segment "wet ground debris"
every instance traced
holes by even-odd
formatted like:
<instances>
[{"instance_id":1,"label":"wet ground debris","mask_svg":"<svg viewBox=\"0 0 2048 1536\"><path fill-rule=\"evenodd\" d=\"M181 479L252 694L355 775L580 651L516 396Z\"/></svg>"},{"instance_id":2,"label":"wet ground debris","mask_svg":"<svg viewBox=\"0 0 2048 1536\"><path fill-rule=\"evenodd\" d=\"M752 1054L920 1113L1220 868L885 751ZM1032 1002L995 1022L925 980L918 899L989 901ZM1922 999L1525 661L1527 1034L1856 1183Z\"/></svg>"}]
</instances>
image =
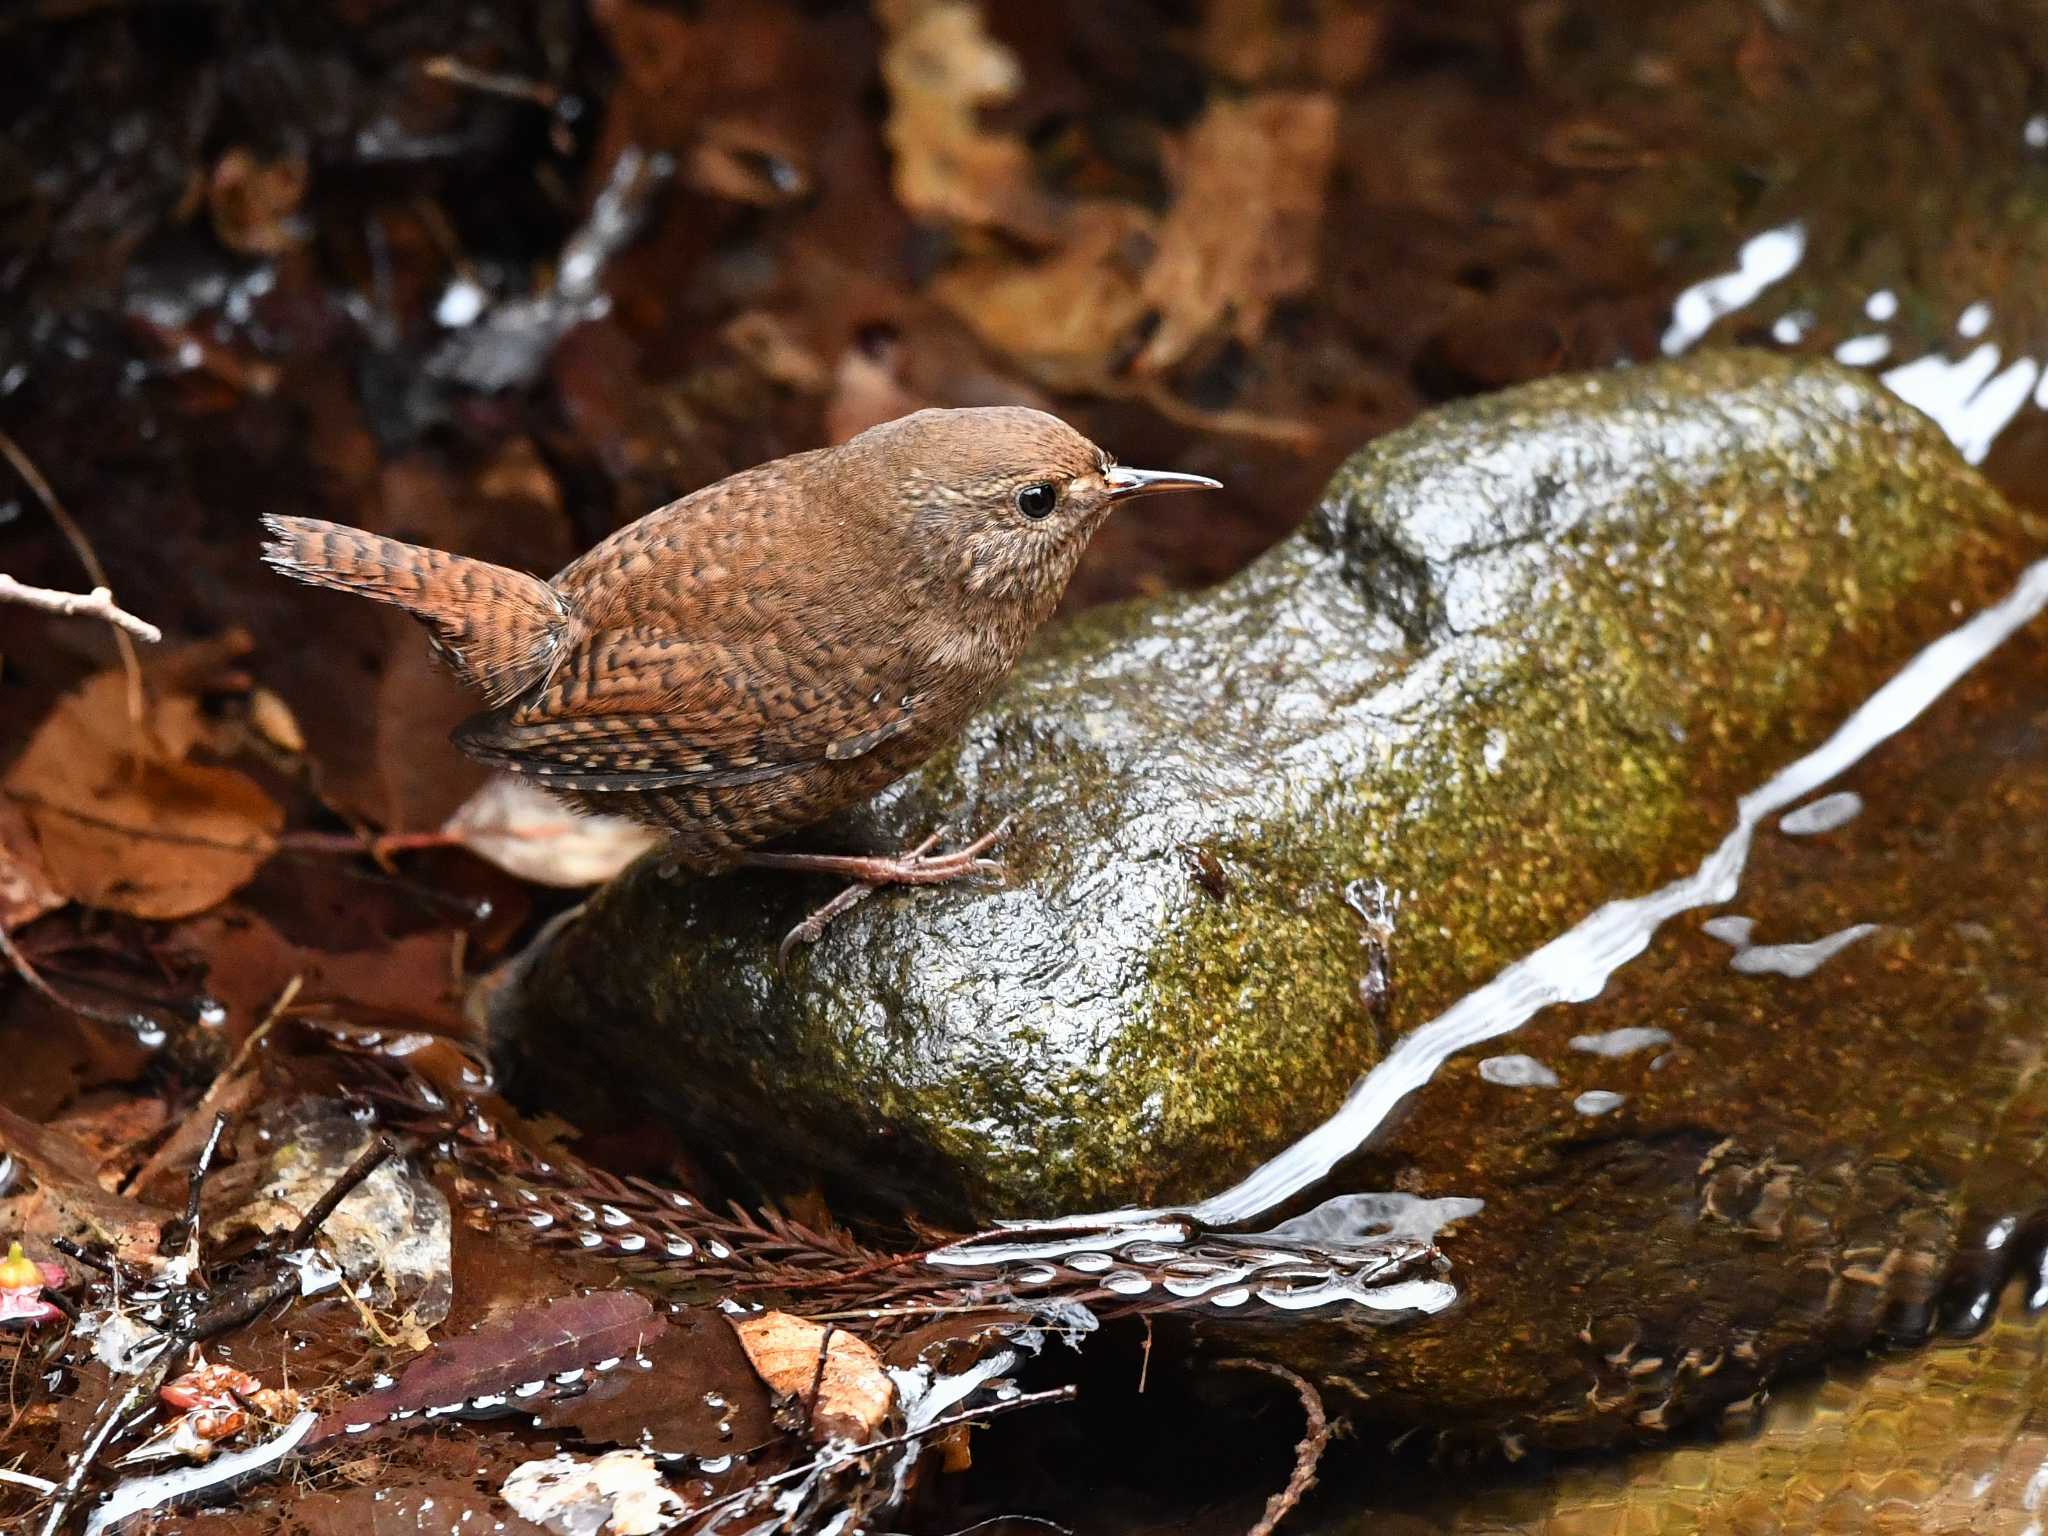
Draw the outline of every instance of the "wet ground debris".
<instances>
[{"instance_id":1,"label":"wet ground debris","mask_svg":"<svg viewBox=\"0 0 2048 1536\"><path fill-rule=\"evenodd\" d=\"M42 1536L59 1536L68 1526L106 1451L159 1396L165 1384L204 1343L241 1326L298 1290L301 1274L292 1259L306 1247L342 1200L397 1149L381 1137L334 1182L283 1240L262 1250L216 1291L204 1285L195 1230L185 1253L156 1267L153 1273L127 1275L129 1292L156 1296L145 1310L149 1332L123 1363L133 1367L127 1386L109 1390L81 1443L69 1453L65 1474L56 1487L37 1527ZM63 1250L120 1282L128 1262L67 1243ZM196 1213L217 1134L194 1169L188 1211Z\"/></svg>"}]
</instances>

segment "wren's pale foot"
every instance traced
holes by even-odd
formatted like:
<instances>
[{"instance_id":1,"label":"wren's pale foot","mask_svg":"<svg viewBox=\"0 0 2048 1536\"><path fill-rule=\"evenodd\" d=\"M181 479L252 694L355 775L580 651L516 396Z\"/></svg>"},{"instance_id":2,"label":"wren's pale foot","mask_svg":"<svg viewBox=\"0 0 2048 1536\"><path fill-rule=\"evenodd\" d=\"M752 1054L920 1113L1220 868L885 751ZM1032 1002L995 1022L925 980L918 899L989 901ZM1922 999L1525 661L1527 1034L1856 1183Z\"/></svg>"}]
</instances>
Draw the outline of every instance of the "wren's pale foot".
<instances>
[{"instance_id":1,"label":"wren's pale foot","mask_svg":"<svg viewBox=\"0 0 2048 1536\"><path fill-rule=\"evenodd\" d=\"M1006 837L1012 823L1007 816L994 830L955 852L935 856L930 853L940 839L936 832L908 852L898 855L826 855L750 852L739 857L740 865L791 872L833 874L851 877L855 882L790 930L779 945L778 956L784 962L797 945L817 942L832 922L886 885L936 885L976 875L1000 877L1006 872L1000 863L979 857Z\"/></svg>"}]
</instances>

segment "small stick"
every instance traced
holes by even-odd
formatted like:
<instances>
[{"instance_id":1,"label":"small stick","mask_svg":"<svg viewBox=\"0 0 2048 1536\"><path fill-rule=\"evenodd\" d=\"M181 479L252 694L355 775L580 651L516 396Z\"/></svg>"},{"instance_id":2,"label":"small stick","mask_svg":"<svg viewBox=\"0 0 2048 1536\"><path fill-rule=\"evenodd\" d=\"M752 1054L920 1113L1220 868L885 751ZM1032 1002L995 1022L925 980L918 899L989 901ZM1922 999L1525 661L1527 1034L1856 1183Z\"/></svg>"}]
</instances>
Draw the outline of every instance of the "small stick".
<instances>
[{"instance_id":1,"label":"small stick","mask_svg":"<svg viewBox=\"0 0 2048 1536\"><path fill-rule=\"evenodd\" d=\"M184 1358L193 1346L248 1321L299 1287L299 1275L289 1266L273 1259L270 1272L227 1299L164 1334L164 1345L124 1392L108 1400L58 1488L41 1529L41 1536L58 1536L68 1520L94 1464L121 1426L127 1423L141 1406L153 1399L175 1360ZM285 1241L284 1253L304 1247L341 1201L399 1149L388 1137L379 1136L361 1153L308 1212ZM108 1267L61 1239L55 1239L58 1250L100 1267Z\"/></svg>"},{"instance_id":2,"label":"small stick","mask_svg":"<svg viewBox=\"0 0 2048 1536\"><path fill-rule=\"evenodd\" d=\"M387 1136L377 1136L306 1213L287 1239L283 1251L290 1252L304 1247L343 1200L386 1161L397 1153L398 1148Z\"/></svg>"},{"instance_id":3,"label":"small stick","mask_svg":"<svg viewBox=\"0 0 2048 1536\"><path fill-rule=\"evenodd\" d=\"M139 1371L124 1391L109 1397L55 1492L41 1529L41 1536L57 1536L64 1528L96 1461L117 1432L144 1405L152 1401L168 1375L174 1357L182 1357L185 1347L167 1338L153 1361Z\"/></svg>"},{"instance_id":4,"label":"small stick","mask_svg":"<svg viewBox=\"0 0 2048 1536\"><path fill-rule=\"evenodd\" d=\"M1247 1536L1272 1536L1282 1519L1297 1506L1303 1496L1315 1485L1318 1464L1333 1431L1319 1393L1311 1383L1289 1368L1269 1361L1238 1357L1214 1362L1218 1368L1260 1371L1292 1384L1303 1406L1306 1422L1304 1438L1297 1444L1295 1468L1286 1486L1270 1498L1263 1514Z\"/></svg>"},{"instance_id":5,"label":"small stick","mask_svg":"<svg viewBox=\"0 0 2048 1536\"><path fill-rule=\"evenodd\" d=\"M804 1399L804 1419L806 1430L815 1438L817 1432L816 1415L828 1362L830 1346L839 1329L837 1323L827 1323L819 1345L818 1357L812 1381Z\"/></svg>"},{"instance_id":6,"label":"small stick","mask_svg":"<svg viewBox=\"0 0 2048 1536\"><path fill-rule=\"evenodd\" d=\"M961 1424L1049 1402L1073 1400L1078 1394L1078 1388L1072 1384L1007 1399L978 1409L966 1410L938 1418L918 1428L897 1435L833 1451L810 1462L764 1478L691 1512L693 1518L750 1499L764 1490L807 1474L839 1466L874 1452L912 1444L940 1430Z\"/></svg>"},{"instance_id":7,"label":"small stick","mask_svg":"<svg viewBox=\"0 0 2048 1536\"><path fill-rule=\"evenodd\" d=\"M441 55L422 60L421 71L431 78L482 92L525 101L548 110L554 110L560 102L560 91L552 85L508 74L482 70L451 56Z\"/></svg>"},{"instance_id":8,"label":"small stick","mask_svg":"<svg viewBox=\"0 0 2048 1536\"><path fill-rule=\"evenodd\" d=\"M259 1271L240 1290L193 1318L180 1332L187 1342L202 1342L245 1323L293 1293L300 1285L299 1273L289 1265L274 1261L267 1273ZM309 1210L278 1251L288 1254L305 1246L343 1200L398 1149L387 1137L377 1137Z\"/></svg>"},{"instance_id":9,"label":"small stick","mask_svg":"<svg viewBox=\"0 0 2048 1536\"><path fill-rule=\"evenodd\" d=\"M228 1122L226 1113L217 1113L206 1141L195 1163L189 1182L185 1216L187 1257L196 1263L199 1245L199 1220L202 1189Z\"/></svg>"},{"instance_id":10,"label":"small stick","mask_svg":"<svg viewBox=\"0 0 2048 1536\"><path fill-rule=\"evenodd\" d=\"M117 1274L116 1266L110 1261L94 1253L72 1240L62 1236L53 1236L50 1241L53 1248L78 1262L106 1275L113 1276Z\"/></svg>"},{"instance_id":11,"label":"small stick","mask_svg":"<svg viewBox=\"0 0 2048 1536\"><path fill-rule=\"evenodd\" d=\"M0 451L39 500L71 546L95 589L110 589L111 584L95 550L77 522L63 506L46 478L8 432L0 429ZM127 680L127 704L130 723L140 729L144 718L144 692L139 660L133 642L126 631L117 625L111 630Z\"/></svg>"},{"instance_id":12,"label":"small stick","mask_svg":"<svg viewBox=\"0 0 2048 1536\"><path fill-rule=\"evenodd\" d=\"M117 606L108 587L99 586L84 594L72 593L25 584L8 574L0 571L0 602L9 602L68 617L92 617L113 625L146 642L155 643L163 638L159 628Z\"/></svg>"}]
</instances>

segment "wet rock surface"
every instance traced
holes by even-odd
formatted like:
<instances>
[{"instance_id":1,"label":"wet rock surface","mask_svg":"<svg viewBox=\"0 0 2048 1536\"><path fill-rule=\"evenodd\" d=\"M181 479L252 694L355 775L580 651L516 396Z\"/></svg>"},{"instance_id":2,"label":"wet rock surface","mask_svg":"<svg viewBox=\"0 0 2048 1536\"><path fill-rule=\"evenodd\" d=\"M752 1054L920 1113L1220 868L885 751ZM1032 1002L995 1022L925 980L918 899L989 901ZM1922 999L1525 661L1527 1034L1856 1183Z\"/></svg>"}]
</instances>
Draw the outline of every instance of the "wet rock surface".
<instances>
[{"instance_id":1,"label":"wet rock surface","mask_svg":"<svg viewBox=\"0 0 2048 1536\"><path fill-rule=\"evenodd\" d=\"M1729 1446L1580 1466L1562 1479L1509 1480L1457 1529L1732 1529L1803 1479L1807 1499L1898 1498L1896 1529L2020 1529L2006 1515L2040 1465L2037 1375L2048 1334L2048 1073L2048 621L2038 619L1907 730L1837 782L1861 809L1824 833L1790 813L1763 832L1735 901L1677 919L1591 1003L1548 1008L1516 1033L1450 1060L1376 1142L1337 1170L1334 1185L1485 1202L1438 1238L1462 1297L1456 1308L1396 1332L1362 1326L1336 1312L1207 1326L1218 1351L1272 1353L1321 1378L1360 1417L1488 1451L1594 1447L1711 1425L1738 1432ZM1918 1353L1776 1399L1803 1370L1888 1346L1927 1345ZM1484 1062L1509 1050L1547 1066L1556 1083L1494 1081ZM1623 1029L1660 1029L1669 1039L1620 1056L1584 1048ZM1593 1090L1620 1100L1598 1116L1579 1107ZM1823 961L1822 941L1862 930Z\"/></svg>"},{"instance_id":2,"label":"wet rock surface","mask_svg":"<svg viewBox=\"0 0 2048 1536\"><path fill-rule=\"evenodd\" d=\"M1834 369L1732 353L1598 377L1556 379L1441 412L1358 453L1300 534L1213 592L1095 614L1051 637L956 748L816 846L904 846L941 826L960 836L1014 814L1008 887L878 895L781 969L775 942L827 889L771 877L683 880L647 861L602 893L540 960L501 1024L528 1081L564 1098L645 1100L767 1181L824 1179L841 1194L953 1220L1200 1196L1318 1122L1394 1037L1612 894L1650 888L1691 864L1724 833L1733 798L1814 742L1913 651L2005 585L2026 543L2014 513L1960 463L1930 424L1865 381ZM1690 1167L1707 1150L1666 1147Z\"/></svg>"}]
</instances>

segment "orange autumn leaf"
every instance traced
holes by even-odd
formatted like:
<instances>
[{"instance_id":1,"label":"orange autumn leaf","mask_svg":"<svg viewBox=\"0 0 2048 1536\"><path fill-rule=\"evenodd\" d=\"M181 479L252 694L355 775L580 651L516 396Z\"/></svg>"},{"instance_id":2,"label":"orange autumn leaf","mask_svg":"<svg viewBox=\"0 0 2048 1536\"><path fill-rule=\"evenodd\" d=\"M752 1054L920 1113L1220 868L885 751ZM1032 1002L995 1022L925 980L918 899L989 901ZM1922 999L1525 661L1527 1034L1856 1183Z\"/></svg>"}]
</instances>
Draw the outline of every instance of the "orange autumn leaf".
<instances>
[{"instance_id":1,"label":"orange autumn leaf","mask_svg":"<svg viewBox=\"0 0 2048 1536\"><path fill-rule=\"evenodd\" d=\"M43 866L53 887L82 903L151 919L176 919L214 906L249 878L272 850L283 820L281 810L253 780L232 769L189 762L184 756L204 733L197 700L186 694L170 694L151 701L141 728L128 717L126 679L117 671L97 675L57 702L7 776L5 786L32 826Z\"/></svg>"}]
</instances>

